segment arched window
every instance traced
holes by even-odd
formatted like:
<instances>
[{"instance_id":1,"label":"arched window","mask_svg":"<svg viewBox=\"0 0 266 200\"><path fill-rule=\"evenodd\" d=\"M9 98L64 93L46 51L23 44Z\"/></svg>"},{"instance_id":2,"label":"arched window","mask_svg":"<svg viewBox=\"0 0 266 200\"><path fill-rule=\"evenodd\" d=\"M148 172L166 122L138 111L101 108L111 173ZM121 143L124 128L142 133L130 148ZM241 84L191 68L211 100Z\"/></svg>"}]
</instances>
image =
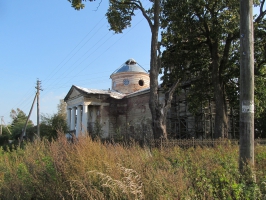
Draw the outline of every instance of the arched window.
<instances>
[{"instance_id":1,"label":"arched window","mask_svg":"<svg viewBox=\"0 0 266 200\"><path fill-rule=\"evenodd\" d=\"M143 80L139 80L139 84L140 86L144 86L144 81Z\"/></svg>"}]
</instances>

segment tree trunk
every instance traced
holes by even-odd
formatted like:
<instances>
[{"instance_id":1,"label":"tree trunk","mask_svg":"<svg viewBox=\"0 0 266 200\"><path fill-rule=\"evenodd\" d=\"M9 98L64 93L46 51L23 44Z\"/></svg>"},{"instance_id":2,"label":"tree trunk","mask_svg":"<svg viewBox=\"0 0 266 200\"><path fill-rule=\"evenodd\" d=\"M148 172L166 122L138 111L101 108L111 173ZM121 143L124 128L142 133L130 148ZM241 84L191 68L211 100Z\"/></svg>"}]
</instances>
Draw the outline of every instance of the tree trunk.
<instances>
[{"instance_id":1,"label":"tree trunk","mask_svg":"<svg viewBox=\"0 0 266 200\"><path fill-rule=\"evenodd\" d=\"M154 23L152 27L151 28L152 37L151 38L151 48L150 69L150 94L149 105L152 117L152 127L154 138L155 139L162 138L160 137L167 138L165 117L166 113L164 112L163 105L160 104L159 99L158 83L159 67L157 61L158 60L157 55L158 43L159 23L160 1L161 0L155 0L154 3Z\"/></svg>"},{"instance_id":2,"label":"tree trunk","mask_svg":"<svg viewBox=\"0 0 266 200\"><path fill-rule=\"evenodd\" d=\"M214 138L228 138L228 120L227 107L225 99L225 97L222 84L217 82L214 83L214 94L216 110L215 119Z\"/></svg>"},{"instance_id":3,"label":"tree trunk","mask_svg":"<svg viewBox=\"0 0 266 200\"><path fill-rule=\"evenodd\" d=\"M227 106L224 88L223 83L221 79L221 73L219 64L218 47L218 43L217 43L212 46L212 75L214 90L214 98L216 111L215 114L214 138L227 138L228 136L228 121Z\"/></svg>"}]
</instances>

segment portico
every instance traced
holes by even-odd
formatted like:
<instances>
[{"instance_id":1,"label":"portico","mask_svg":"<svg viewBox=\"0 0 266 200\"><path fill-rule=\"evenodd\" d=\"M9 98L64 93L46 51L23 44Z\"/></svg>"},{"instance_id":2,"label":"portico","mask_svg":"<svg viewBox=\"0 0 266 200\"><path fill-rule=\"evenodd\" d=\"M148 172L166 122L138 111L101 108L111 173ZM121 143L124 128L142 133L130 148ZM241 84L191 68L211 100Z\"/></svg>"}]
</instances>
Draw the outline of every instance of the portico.
<instances>
[{"instance_id":1,"label":"portico","mask_svg":"<svg viewBox=\"0 0 266 200\"><path fill-rule=\"evenodd\" d=\"M109 104L108 100L110 97L116 99L121 99L124 95L115 91L105 90L91 90L83 88L76 86L72 86L72 87L64 100L67 102L67 122L70 132L75 133L76 137L87 134L92 134L94 130L96 123L101 126L102 137L108 137L109 131Z\"/></svg>"},{"instance_id":2,"label":"portico","mask_svg":"<svg viewBox=\"0 0 266 200\"><path fill-rule=\"evenodd\" d=\"M87 120L88 118L87 114L88 109L88 105L84 104L82 105L72 106L68 106L67 109L67 123L68 127L71 132L74 132L77 137L80 135L78 134L86 134L87 130Z\"/></svg>"}]
</instances>

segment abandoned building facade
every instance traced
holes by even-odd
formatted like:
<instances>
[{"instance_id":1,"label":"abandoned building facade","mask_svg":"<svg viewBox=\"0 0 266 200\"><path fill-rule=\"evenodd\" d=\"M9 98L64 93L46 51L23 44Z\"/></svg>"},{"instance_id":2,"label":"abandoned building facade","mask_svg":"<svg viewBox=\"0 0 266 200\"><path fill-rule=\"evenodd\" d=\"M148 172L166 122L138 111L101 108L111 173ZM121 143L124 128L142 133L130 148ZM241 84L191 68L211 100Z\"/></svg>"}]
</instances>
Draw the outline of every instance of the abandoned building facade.
<instances>
[{"instance_id":1,"label":"abandoned building facade","mask_svg":"<svg viewBox=\"0 0 266 200\"><path fill-rule=\"evenodd\" d=\"M90 89L79 87L73 85L64 99L67 104L67 121L69 128L77 137L81 134L91 133L95 131L96 128L100 126L100 134L102 138L125 137L133 137L136 127L148 123L151 116L149 109L149 76L148 72L132 59L128 59L122 66L112 73L110 77L112 81L111 89L106 90Z\"/></svg>"},{"instance_id":2,"label":"abandoned building facade","mask_svg":"<svg viewBox=\"0 0 266 200\"><path fill-rule=\"evenodd\" d=\"M112 73L110 77L112 81L111 89L106 90L88 89L73 85L70 89L64 100L67 104L67 121L70 132L75 134L76 137L82 134L95 134L103 138L117 138L122 139L133 138L137 139L152 138L151 123L151 114L149 108L149 90L150 84L148 72L143 68L133 59L128 59L122 66ZM187 87L183 87L182 92L174 96L171 108L168 113L167 119L167 128L169 137L174 138L211 138L213 133L215 108L210 100L208 107L204 106L201 114L197 116L193 115L189 112L186 100ZM164 95L163 90L159 89L159 100L164 101Z\"/></svg>"}]
</instances>

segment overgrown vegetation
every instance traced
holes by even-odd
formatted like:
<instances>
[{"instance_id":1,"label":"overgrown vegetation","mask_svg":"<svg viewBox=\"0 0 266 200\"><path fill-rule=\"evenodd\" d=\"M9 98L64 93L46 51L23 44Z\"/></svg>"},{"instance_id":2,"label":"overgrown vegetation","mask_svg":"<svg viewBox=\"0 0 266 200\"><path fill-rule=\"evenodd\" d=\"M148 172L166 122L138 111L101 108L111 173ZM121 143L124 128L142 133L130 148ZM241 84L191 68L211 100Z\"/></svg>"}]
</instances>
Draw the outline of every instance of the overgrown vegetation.
<instances>
[{"instance_id":1,"label":"overgrown vegetation","mask_svg":"<svg viewBox=\"0 0 266 200\"><path fill-rule=\"evenodd\" d=\"M253 175L248 167L245 174L241 175L238 170L238 146L233 145L219 146L212 148L193 148L187 149L175 148L158 150L158 149L141 148L135 144L125 147L119 145L103 144L97 141L92 141L90 137L82 137L72 143L68 142L63 134L56 141L50 142L44 140L26 144L24 149L19 149L8 152L1 150L0 155L0 199L264 199L266 195L266 146L256 146L256 168Z\"/></svg>"}]
</instances>

